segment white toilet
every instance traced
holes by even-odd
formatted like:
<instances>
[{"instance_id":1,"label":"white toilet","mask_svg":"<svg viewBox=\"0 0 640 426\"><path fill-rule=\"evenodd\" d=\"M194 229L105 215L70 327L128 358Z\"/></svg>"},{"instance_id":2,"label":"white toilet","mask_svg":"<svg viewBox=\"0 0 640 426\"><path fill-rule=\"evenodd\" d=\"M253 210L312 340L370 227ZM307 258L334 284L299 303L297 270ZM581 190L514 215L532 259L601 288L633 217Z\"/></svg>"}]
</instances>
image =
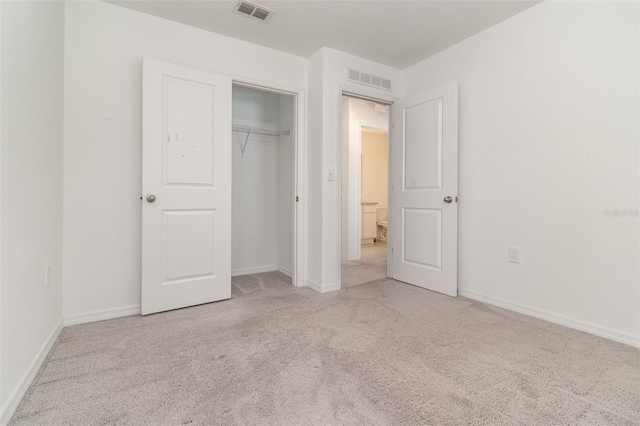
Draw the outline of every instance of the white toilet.
<instances>
[{"instance_id":1,"label":"white toilet","mask_svg":"<svg viewBox=\"0 0 640 426\"><path fill-rule=\"evenodd\" d=\"M378 208L376 212L377 230L377 241L387 241L388 217L388 212L387 208Z\"/></svg>"}]
</instances>

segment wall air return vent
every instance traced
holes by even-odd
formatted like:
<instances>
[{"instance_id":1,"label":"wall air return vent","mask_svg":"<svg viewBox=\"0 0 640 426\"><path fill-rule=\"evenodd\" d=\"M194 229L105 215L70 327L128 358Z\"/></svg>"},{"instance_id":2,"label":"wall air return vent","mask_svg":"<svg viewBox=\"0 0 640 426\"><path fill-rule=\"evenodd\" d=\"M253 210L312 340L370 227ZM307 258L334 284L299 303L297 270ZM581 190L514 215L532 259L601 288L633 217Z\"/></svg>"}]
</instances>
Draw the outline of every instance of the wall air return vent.
<instances>
[{"instance_id":1,"label":"wall air return vent","mask_svg":"<svg viewBox=\"0 0 640 426\"><path fill-rule=\"evenodd\" d=\"M275 12L274 10L246 0L244 0L236 4L235 8L236 12L263 22L265 22L269 20Z\"/></svg>"},{"instance_id":2,"label":"wall air return vent","mask_svg":"<svg viewBox=\"0 0 640 426\"><path fill-rule=\"evenodd\" d=\"M360 71L352 69L348 69L348 76L347 78L349 81L389 91L391 91L391 80L365 72Z\"/></svg>"}]
</instances>

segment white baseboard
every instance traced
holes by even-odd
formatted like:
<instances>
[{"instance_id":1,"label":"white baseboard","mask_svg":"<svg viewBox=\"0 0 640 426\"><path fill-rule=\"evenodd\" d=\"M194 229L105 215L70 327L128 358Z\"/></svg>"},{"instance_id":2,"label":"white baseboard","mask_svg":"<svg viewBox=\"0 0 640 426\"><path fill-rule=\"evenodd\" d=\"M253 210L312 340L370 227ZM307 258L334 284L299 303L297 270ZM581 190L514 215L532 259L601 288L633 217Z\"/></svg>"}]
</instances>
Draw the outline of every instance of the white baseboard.
<instances>
[{"instance_id":1,"label":"white baseboard","mask_svg":"<svg viewBox=\"0 0 640 426\"><path fill-rule=\"evenodd\" d=\"M288 269L279 266L277 269L280 272L284 274L290 278L292 278L292 272Z\"/></svg>"},{"instance_id":2,"label":"white baseboard","mask_svg":"<svg viewBox=\"0 0 640 426\"><path fill-rule=\"evenodd\" d=\"M307 280L307 287L308 287L315 291L319 293L326 293L332 291L338 290L338 288L337 283L325 283L321 285L313 281L309 280Z\"/></svg>"},{"instance_id":3,"label":"white baseboard","mask_svg":"<svg viewBox=\"0 0 640 426\"><path fill-rule=\"evenodd\" d=\"M459 289L458 295L513 311L561 325L629 345L640 348L640 336L635 336L628 333L615 330L605 327L582 321L569 318L537 309L497 299L470 291Z\"/></svg>"},{"instance_id":4,"label":"white baseboard","mask_svg":"<svg viewBox=\"0 0 640 426\"><path fill-rule=\"evenodd\" d=\"M141 308L139 304L132 305L115 308L106 309L65 316L64 321L64 326L70 326L100 321L128 316L137 315L141 314Z\"/></svg>"},{"instance_id":5,"label":"white baseboard","mask_svg":"<svg viewBox=\"0 0 640 426\"><path fill-rule=\"evenodd\" d=\"M268 272L276 271L279 269L277 265L271 265L265 266L246 268L234 269L231 274L233 276L239 276L253 274Z\"/></svg>"},{"instance_id":6,"label":"white baseboard","mask_svg":"<svg viewBox=\"0 0 640 426\"><path fill-rule=\"evenodd\" d=\"M140 304L106 309L65 316L64 320L64 326L70 326L88 323L134 315L140 315L141 311ZM278 266L267 266L261 267L239 269L232 271L232 276L236 276L275 271L279 270L285 274L291 277L291 272L283 268L279 268Z\"/></svg>"},{"instance_id":7,"label":"white baseboard","mask_svg":"<svg viewBox=\"0 0 640 426\"><path fill-rule=\"evenodd\" d=\"M321 293L322 288L321 287L319 284L311 280L307 280L306 286L315 291L319 293Z\"/></svg>"},{"instance_id":8,"label":"white baseboard","mask_svg":"<svg viewBox=\"0 0 640 426\"><path fill-rule=\"evenodd\" d=\"M361 258L357 256L355 256L341 255L341 260L345 261L349 261L360 260Z\"/></svg>"},{"instance_id":9,"label":"white baseboard","mask_svg":"<svg viewBox=\"0 0 640 426\"><path fill-rule=\"evenodd\" d=\"M325 293L338 290L338 284L334 282L332 283L323 283L321 293Z\"/></svg>"},{"instance_id":10,"label":"white baseboard","mask_svg":"<svg viewBox=\"0 0 640 426\"><path fill-rule=\"evenodd\" d=\"M6 425L14 414L19 404L32 383L35 377L42 365L63 328L63 321L61 318L45 341L18 384L9 397L5 405L0 412L0 425Z\"/></svg>"}]
</instances>

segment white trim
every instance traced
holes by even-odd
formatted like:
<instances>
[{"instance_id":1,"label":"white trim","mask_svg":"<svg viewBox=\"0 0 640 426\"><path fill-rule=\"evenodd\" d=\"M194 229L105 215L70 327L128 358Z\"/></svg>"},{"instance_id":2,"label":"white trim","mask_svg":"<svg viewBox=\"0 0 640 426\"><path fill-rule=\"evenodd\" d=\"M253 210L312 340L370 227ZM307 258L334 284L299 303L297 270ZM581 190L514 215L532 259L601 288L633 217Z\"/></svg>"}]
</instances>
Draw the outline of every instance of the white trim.
<instances>
[{"instance_id":1,"label":"white trim","mask_svg":"<svg viewBox=\"0 0 640 426\"><path fill-rule=\"evenodd\" d=\"M341 255L341 260L346 261L351 261L360 260L360 257L355 257L357 256L350 257L346 255L342 254Z\"/></svg>"},{"instance_id":2,"label":"white trim","mask_svg":"<svg viewBox=\"0 0 640 426\"><path fill-rule=\"evenodd\" d=\"M18 384L9 397L5 405L0 412L0 425L6 425L10 420L22 399L32 383L63 328L63 321L61 318L57 323L52 331L45 341Z\"/></svg>"},{"instance_id":3,"label":"white trim","mask_svg":"<svg viewBox=\"0 0 640 426\"><path fill-rule=\"evenodd\" d=\"M322 287L317 283L311 280L307 280L307 287L319 293L322 293Z\"/></svg>"},{"instance_id":4,"label":"white trim","mask_svg":"<svg viewBox=\"0 0 640 426\"><path fill-rule=\"evenodd\" d=\"M295 159L295 169L294 194L299 201L294 202L294 226L293 257L291 276L293 285L301 287L305 285L307 278L306 260L307 254L307 203L306 199L307 165L306 111L307 105L306 94L303 89L299 89L295 98L295 113L296 124L295 147L294 157Z\"/></svg>"},{"instance_id":5,"label":"white trim","mask_svg":"<svg viewBox=\"0 0 640 426\"><path fill-rule=\"evenodd\" d=\"M294 95L304 90L303 88L295 85L291 85L260 78L255 76L232 72L223 71L222 74L232 78L234 83L260 89L264 89L276 93Z\"/></svg>"},{"instance_id":6,"label":"white trim","mask_svg":"<svg viewBox=\"0 0 640 426\"><path fill-rule=\"evenodd\" d=\"M338 283L325 283L321 285L317 283L310 280L308 280L307 283L307 287L319 293L325 293L338 290L340 289L338 285Z\"/></svg>"},{"instance_id":7,"label":"white trim","mask_svg":"<svg viewBox=\"0 0 640 426\"><path fill-rule=\"evenodd\" d=\"M333 291L340 290L340 286L338 283L334 282L332 283L326 283L322 284L320 293L325 293Z\"/></svg>"},{"instance_id":8,"label":"white trim","mask_svg":"<svg viewBox=\"0 0 640 426\"><path fill-rule=\"evenodd\" d=\"M234 269L231 274L233 276L238 276L254 274L269 272L277 271L279 269L277 265L270 265L266 266L262 266L246 268Z\"/></svg>"},{"instance_id":9,"label":"white trim","mask_svg":"<svg viewBox=\"0 0 640 426\"><path fill-rule=\"evenodd\" d=\"M352 216L355 220L355 224L354 229L349 228L348 240L354 239L356 248L355 253L355 257L360 259L362 255L362 217L363 213L362 198L362 122L359 122L359 130L356 137L354 149L355 150L356 166L355 174L356 176L355 182L351 181L350 177L346 175L350 202L348 222L352 225ZM351 113L351 103L348 104L350 110L348 128L349 150L349 158L340 160L346 160L349 164L351 161L351 149L352 145L351 136L351 124L352 120ZM355 215L351 216L353 213L351 207L356 207ZM351 175L350 164L349 165L349 175ZM354 197L356 202L351 202Z\"/></svg>"},{"instance_id":10,"label":"white trim","mask_svg":"<svg viewBox=\"0 0 640 426\"><path fill-rule=\"evenodd\" d=\"M114 308L103 309L66 316L64 318L64 323L65 327L117 318L141 314L141 307L139 303L135 305L131 305Z\"/></svg>"},{"instance_id":11,"label":"white trim","mask_svg":"<svg viewBox=\"0 0 640 426\"><path fill-rule=\"evenodd\" d=\"M625 332L614 330L609 328L547 312L535 308L523 306L518 304L497 299L470 291L459 289L457 293L461 296L506 309L557 324L605 338L636 347L640 348L640 336L635 336Z\"/></svg>"},{"instance_id":12,"label":"white trim","mask_svg":"<svg viewBox=\"0 0 640 426\"><path fill-rule=\"evenodd\" d=\"M378 101L385 104L391 105L401 98L390 92L385 89L381 92L379 88L354 84L347 80L337 83L337 87L341 98L344 91L348 95L353 95L367 98L371 101Z\"/></svg>"},{"instance_id":13,"label":"white trim","mask_svg":"<svg viewBox=\"0 0 640 426\"><path fill-rule=\"evenodd\" d=\"M351 261L360 260L360 257L355 256L351 256L351 257L347 255L341 254L341 260L346 261Z\"/></svg>"},{"instance_id":14,"label":"white trim","mask_svg":"<svg viewBox=\"0 0 640 426\"><path fill-rule=\"evenodd\" d=\"M282 273L290 278L292 277L292 273L289 269L279 266L277 267L277 271L278 271Z\"/></svg>"},{"instance_id":15,"label":"white trim","mask_svg":"<svg viewBox=\"0 0 640 426\"><path fill-rule=\"evenodd\" d=\"M278 271L286 275L291 278L292 276L292 271L286 268L275 265L271 265L269 266L265 266L255 267L236 269L232 270L232 276L239 276L255 274L270 272Z\"/></svg>"}]
</instances>

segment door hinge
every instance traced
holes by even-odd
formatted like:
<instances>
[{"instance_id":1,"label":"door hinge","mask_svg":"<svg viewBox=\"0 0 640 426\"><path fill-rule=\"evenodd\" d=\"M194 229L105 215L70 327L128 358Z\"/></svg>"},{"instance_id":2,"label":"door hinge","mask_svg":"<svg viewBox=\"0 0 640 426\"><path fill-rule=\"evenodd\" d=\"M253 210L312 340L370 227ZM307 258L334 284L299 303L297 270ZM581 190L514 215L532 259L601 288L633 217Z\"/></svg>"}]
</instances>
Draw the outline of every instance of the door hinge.
<instances>
[{"instance_id":1,"label":"door hinge","mask_svg":"<svg viewBox=\"0 0 640 426\"><path fill-rule=\"evenodd\" d=\"M295 198L295 202L299 202L299 196L296 196Z\"/></svg>"}]
</instances>

